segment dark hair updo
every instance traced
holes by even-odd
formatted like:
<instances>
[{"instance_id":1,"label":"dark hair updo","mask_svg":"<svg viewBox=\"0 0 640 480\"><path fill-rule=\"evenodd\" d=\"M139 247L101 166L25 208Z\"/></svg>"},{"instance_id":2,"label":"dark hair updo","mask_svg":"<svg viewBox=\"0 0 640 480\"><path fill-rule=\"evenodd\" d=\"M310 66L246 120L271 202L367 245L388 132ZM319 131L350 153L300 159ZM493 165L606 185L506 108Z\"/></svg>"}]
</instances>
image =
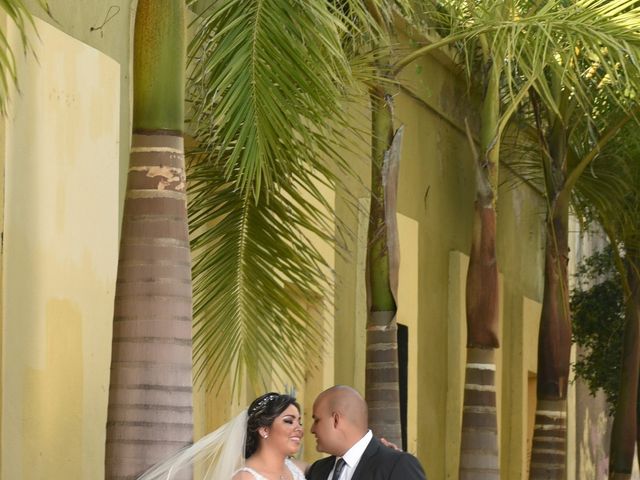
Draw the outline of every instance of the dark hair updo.
<instances>
[{"instance_id":1,"label":"dark hair updo","mask_svg":"<svg viewBox=\"0 0 640 480\"><path fill-rule=\"evenodd\" d=\"M293 405L300 411L299 405L294 397L284 394L279 394L275 392L269 392L255 399L248 408L248 413L246 439L245 450L245 458L250 457L258 448L260 436L258 430L263 427L270 427L273 423L275 419L291 405Z\"/></svg>"}]
</instances>

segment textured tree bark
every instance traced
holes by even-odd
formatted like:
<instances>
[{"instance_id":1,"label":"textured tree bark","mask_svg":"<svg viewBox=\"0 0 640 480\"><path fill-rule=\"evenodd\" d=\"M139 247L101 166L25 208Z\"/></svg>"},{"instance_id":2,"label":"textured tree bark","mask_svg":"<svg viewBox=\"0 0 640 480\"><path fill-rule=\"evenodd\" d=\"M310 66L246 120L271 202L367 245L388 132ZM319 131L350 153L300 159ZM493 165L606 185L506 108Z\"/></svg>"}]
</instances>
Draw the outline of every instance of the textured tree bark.
<instances>
[{"instance_id":1,"label":"textured tree bark","mask_svg":"<svg viewBox=\"0 0 640 480\"><path fill-rule=\"evenodd\" d=\"M468 348L465 381L462 428L460 468L460 480L495 480L500 479L498 442L495 379L496 372L495 365L495 349L480 349Z\"/></svg>"},{"instance_id":2,"label":"textured tree bark","mask_svg":"<svg viewBox=\"0 0 640 480\"><path fill-rule=\"evenodd\" d=\"M564 479L566 474L566 425L567 393L570 365L571 335L570 312L568 290L568 198L564 196L557 196L548 222L545 258L545 281L538 347L537 407L533 441L530 474L530 479Z\"/></svg>"},{"instance_id":3,"label":"textured tree bark","mask_svg":"<svg viewBox=\"0 0 640 480\"><path fill-rule=\"evenodd\" d=\"M541 479L564 480L566 475L566 409L567 403L566 398L561 400L538 400L536 410L534 433L530 471L530 479Z\"/></svg>"},{"instance_id":4,"label":"textured tree bark","mask_svg":"<svg viewBox=\"0 0 640 480\"><path fill-rule=\"evenodd\" d=\"M627 268L627 280L630 291L626 300L626 323L625 327L620 391L611 433L610 448L609 479L631 479L637 434L637 411L640 368L640 277L637 269L640 264L632 251L628 251L624 261Z\"/></svg>"},{"instance_id":5,"label":"textured tree bark","mask_svg":"<svg viewBox=\"0 0 640 480\"><path fill-rule=\"evenodd\" d=\"M488 81L483 104L481 123L481 155L477 154L469 131L469 141L474 154L474 161L476 172L476 199L474 205L473 227L469 264L466 281L467 357L466 361L459 472L460 480L498 480L500 476L499 448L498 444L495 378L496 373L495 349L499 347L499 307L498 272L496 253L496 213L495 206L498 184L500 96L499 91L501 67L488 61Z\"/></svg>"},{"instance_id":6,"label":"textured tree bark","mask_svg":"<svg viewBox=\"0 0 640 480\"><path fill-rule=\"evenodd\" d=\"M133 479L152 465L192 441L192 369L191 336L192 304L190 254L187 222L185 165L182 133L184 92L184 51L185 43L184 2L180 0L138 0L134 46L134 129L123 218L115 301L105 467L106 479ZM175 478L190 478L190 472L184 471Z\"/></svg>"},{"instance_id":7,"label":"textured tree bark","mask_svg":"<svg viewBox=\"0 0 640 480\"><path fill-rule=\"evenodd\" d=\"M375 435L383 437L397 445L402 445L402 435L400 417L400 408L396 308L399 262L399 253L396 214L397 180L402 134L402 126L394 135L391 99L381 88L371 93L373 139L372 152L372 186L367 255L367 298L369 310L367 334L365 396L369 409L369 424Z\"/></svg>"},{"instance_id":8,"label":"textured tree bark","mask_svg":"<svg viewBox=\"0 0 640 480\"><path fill-rule=\"evenodd\" d=\"M467 348L495 349L499 346L498 330L499 326L498 303L499 298L498 285L498 271L495 247L496 241L496 213L491 200L485 201L479 199L475 201L474 216L474 225L469 264L466 282Z\"/></svg>"}]
</instances>

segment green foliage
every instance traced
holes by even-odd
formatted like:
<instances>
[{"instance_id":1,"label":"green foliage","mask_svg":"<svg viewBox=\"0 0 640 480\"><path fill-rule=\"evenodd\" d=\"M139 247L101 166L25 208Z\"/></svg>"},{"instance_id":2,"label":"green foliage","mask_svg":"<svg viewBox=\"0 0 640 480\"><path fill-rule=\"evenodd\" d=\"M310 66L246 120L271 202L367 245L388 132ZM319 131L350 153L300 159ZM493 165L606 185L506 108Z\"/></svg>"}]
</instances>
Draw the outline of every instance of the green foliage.
<instances>
[{"instance_id":1,"label":"green foliage","mask_svg":"<svg viewBox=\"0 0 640 480\"><path fill-rule=\"evenodd\" d=\"M224 2L214 2L198 19L196 32L189 48L191 74L189 96L193 106L192 124L200 143L209 154L210 160L225 160L225 174L230 177L235 167L239 167L238 188L258 199L262 188L270 189L280 179L286 178L304 165L319 165L318 156L339 159L340 155L336 149L340 127L348 128L341 103L345 87L351 83L350 66L341 45L342 33L350 26L349 20L338 11L329 9L325 1L281 0L229 0Z\"/></svg>"},{"instance_id":2,"label":"green foliage","mask_svg":"<svg viewBox=\"0 0 640 480\"><path fill-rule=\"evenodd\" d=\"M622 280L616 267L612 249L609 247L587 258L579 265L577 275L578 282L571 294L571 307L573 314L573 341L585 349L585 353L581 354L574 365L575 374L586 382L592 395L602 388L606 396L610 414L614 413L620 387L625 315L625 310Z\"/></svg>"},{"instance_id":3,"label":"green foliage","mask_svg":"<svg viewBox=\"0 0 640 480\"><path fill-rule=\"evenodd\" d=\"M4 29L0 29L0 113L5 114L8 97L12 85L17 85L17 74L15 56L10 43L7 33ZM23 51L26 54L30 48L28 37L28 30L34 28L33 20L22 0L0 0L0 8L14 24L17 27L21 40ZM48 12L48 6L45 0L39 0L39 2Z\"/></svg>"},{"instance_id":4,"label":"green foliage","mask_svg":"<svg viewBox=\"0 0 640 480\"><path fill-rule=\"evenodd\" d=\"M195 33L189 49L190 68L188 99L191 105L191 126L196 146L189 163L189 211L193 258L194 320L194 355L198 376L208 387L218 387L227 378L233 378L235 386L246 374L258 390L275 377L285 382L302 381L307 367L321 347L324 327L317 319L319 311L330 303L330 269L318 249L318 239L333 243L335 228L332 209L327 194L350 170L342 155L352 149L358 132L346 116L345 101L356 82L349 55L362 36L369 37L377 30L359 0L231 0L210 3L194 23Z\"/></svg>"}]
</instances>

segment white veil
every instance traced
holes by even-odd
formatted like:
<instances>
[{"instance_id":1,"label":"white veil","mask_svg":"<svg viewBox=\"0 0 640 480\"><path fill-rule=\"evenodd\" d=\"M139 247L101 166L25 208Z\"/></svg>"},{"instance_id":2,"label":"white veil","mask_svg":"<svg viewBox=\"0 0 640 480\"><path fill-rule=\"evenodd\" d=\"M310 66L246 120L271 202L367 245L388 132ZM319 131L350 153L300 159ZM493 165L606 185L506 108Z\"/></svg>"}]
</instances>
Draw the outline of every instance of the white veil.
<instances>
[{"instance_id":1,"label":"white veil","mask_svg":"<svg viewBox=\"0 0 640 480\"><path fill-rule=\"evenodd\" d=\"M234 473L243 466L247 424L247 410L245 409L231 421L203 437L192 445L181 450L172 456L151 468L140 476L137 480L176 480L180 478L187 472L193 470L193 480L214 480L231 479Z\"/></svg>"}]
</instances>

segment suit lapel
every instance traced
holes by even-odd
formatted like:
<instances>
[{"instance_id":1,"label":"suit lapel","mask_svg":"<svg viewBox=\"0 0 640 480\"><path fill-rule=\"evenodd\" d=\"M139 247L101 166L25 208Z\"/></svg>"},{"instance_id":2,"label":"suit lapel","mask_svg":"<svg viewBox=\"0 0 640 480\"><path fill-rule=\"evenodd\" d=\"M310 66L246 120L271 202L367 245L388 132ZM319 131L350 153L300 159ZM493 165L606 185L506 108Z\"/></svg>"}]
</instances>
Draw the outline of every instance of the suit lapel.
<instances>
[{"instance_id":1,"label":"suit lapel","mask_svg":"<svg viewBox=\"0 0 640 480\"><path fill-rule=\"evenodd\" d=\"M381 445L379 441L374 437L373 437L369 443L362 456L359 461L355 471L352 477L352 480L356 480L368 478L370 477L365 474L370 470L370 464L369 460L376 454Z\"/></svg>"},{"instance_id":2,"label":"suit lapel","mask_svg":"<svg viewBox=\"0 0 640 480\"><path fill-rule=\"evenodd\" d=\"M332 456L319 461L316 471L314 473L313 478L320 480L326 480L335 462L335 456Z\"/></svg>"}]
</instances>

